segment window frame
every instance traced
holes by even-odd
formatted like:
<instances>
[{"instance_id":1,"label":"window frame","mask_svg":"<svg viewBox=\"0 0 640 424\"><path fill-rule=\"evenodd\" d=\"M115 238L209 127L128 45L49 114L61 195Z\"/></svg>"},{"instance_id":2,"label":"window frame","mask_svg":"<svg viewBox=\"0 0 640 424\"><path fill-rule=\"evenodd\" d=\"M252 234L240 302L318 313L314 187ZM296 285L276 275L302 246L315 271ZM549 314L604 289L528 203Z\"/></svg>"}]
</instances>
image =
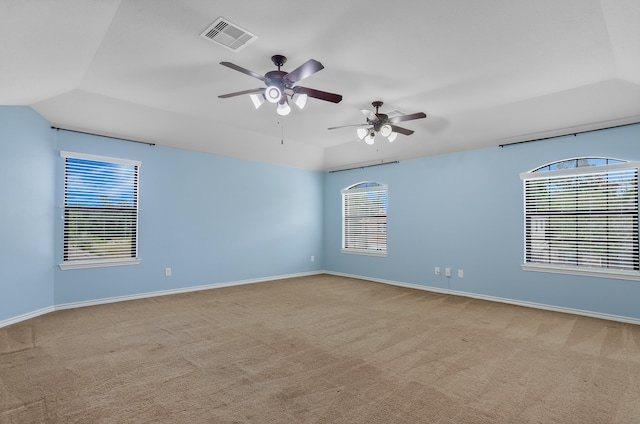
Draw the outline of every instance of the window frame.
<instances>
[{"instance_id":1,"label":"window frame","mask_svg":"<svg viewBox=\"0 0 640 424\"><path fill-rule=\"evenodd\" d=\"M140 263L138 248L139 234L139 203L140 171L141 161L72 152L60 151L60 155L63 159L63 180L64 180L62 213L63 229L63 239L62 243L63 255L63 261L59 266L61 270L129 265L135 265ZM132 219L127 221L133 224L133 239L131 245L132 257L124 256L84 259L65 259L69 237L67 223L67 217L71 211L88 207L86 206L70 206L68 193L70 168L68 159L105 163L114 165L114 169L118 166L132 167L132 171L128 171L133 180L132 187L127 187L131 192L127 193L132 200L133 208L126 208L131 210ZM95 207L98 211L108 209L113 210L118 208ZM105 185L102 189L105 193L110 189ZM78 173L74 176L83 176L79 171ZM79 184L75 189L82 189ZM102 194L102 190L94 193ZM106 183L106 180L98 183ZM77 196L87 195L85 193Z\"/></svg>"},{"instance_id":2,"label":"window frame","mask_svg":"<svg viewBox=\"0 0 640 424\"><path fill-rule=\"evenodd\" d=\"M387 233L388 225L388 186L380 183L369 181L364 181L352 185L346 188L341 190L342 230L342 238L341 253L364 255L386 257L388 253ZM369 213L372 211L360 211L365 213L364 217L378 219L382 216L384 216L384 223L377 222L373 225L378 225L383 224L383 231L372 231L368 232L364 235L356 235L355 237L361 239L355 241L356 244L369 243L373 246L370 249L364 246L356 247L347 247L349 236L348 225L349 219L347 216L347 202L350 195L357 196L363 193L367 194L377 193L381 193L383 198L374 202L367 202L366 205L375 207L378 202L384 204L384 215L373 213ZM375 240L379 240L380 234L384 234L384 248L375 248L374 246L380 244L377 242L369 242L366 240L367 236Z\"/></svg>"},{"instance_id":3,"label":"window frame","mask_svg":"<svg viewBox=\"0 0 640 424\"><path fill-rule=\"evenodd\" d=\"M632 280L640 280L639 221L640 162L622 161L618 159L586 157L563 160L539 167L531 171L519 174L523 184L523 231L524 245L522 269L528 271L537 271L576 275L596 276ZM572 178L579 182L581 177L606 175L608 177L615 173L627 170L636 174L631 179L635 186L632 192L635 196L633 208L616 216L631 216L632 229L631 240L633 248L629 266L636 269L627 269L582 265L568 265L559 263L535 261L529 260L534 239L528 232L528 218L538 216L534 213L529 213L527 207L527 182L535 180L545 180L549 181ZM598 216L608 216L619 209L609 208L608 200L605 208L600 208L595 212L582 213L590 218ZM593 250L578 251L576 247L576 262L589 262L589 255L593 255ZM593 226L593 222L575 227L576 240L582 234L590 235L588 231L589 225ZM577 166L565 169L552 169L553 165L570 162L575 160ZM580 200L580 205L593 204L599 200L591 197ZM589 165L589 160L606 160L607 164ZM600 196L604 193L610 193L609 188L599 190L595 189L593 193ZM607 234L611 234L611 227L606 226ZM579 215L580 211L576 209L573 215ZM579 240L575 245L584 247ZM577 203L579 189L575 193ZM584 166L579 165L580 161L588 165ZM561 216L574 216L570 213ZM561 243L566 242L563 238ZM607 244L606 246L616 246Z\"/></svg>"}]
</instances>

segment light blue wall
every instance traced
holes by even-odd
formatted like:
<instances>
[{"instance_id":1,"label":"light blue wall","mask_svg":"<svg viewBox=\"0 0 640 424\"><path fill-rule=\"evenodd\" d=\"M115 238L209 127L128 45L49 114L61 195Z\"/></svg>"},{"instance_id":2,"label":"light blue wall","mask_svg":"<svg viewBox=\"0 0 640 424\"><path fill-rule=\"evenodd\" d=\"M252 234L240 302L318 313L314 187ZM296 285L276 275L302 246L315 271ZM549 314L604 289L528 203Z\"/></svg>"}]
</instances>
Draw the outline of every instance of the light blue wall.
<instances>
[{"instance_id":1,"label":"light blue wall","mask_svg":"<svg viewBox=\"0 0 640 424\"><path fill-rule=\"evenodd\" d=\"M545 164L567 158L591 156L600 156L640 161L640 124L543 141L421 158L388 165L325 174L324 197L324 251L325 267L334 272L451 290L625 317L640 318L640 281L635 281L523 271L520 266L523 261L523 204L522 183L518 175ZM341 254L341 189L361 181L374 181L388 185L388 254L387 258ZM444 267L452 267L452 278L444 278ZM443 274L439 277L433 273L436 266L442 268ZM464 278L457 278L457 269L464 269ZM420 142L418 138L405 141Z\"/></svg>"},{"instance_id":2,"label":"light blue wall","mask_svg":"<svg viewBox=\"0 0 640 424\"><path fill-rule=\"evenodd\" d=\"M54 130L30 108L4 106L0 108L0 166L3 172L0 181L0 322L58 305L167 290L328 270L334 272L484 295L640 319L640 282L522 271L523 233L522 184L518 174L568 157L603 156L640 161L640 125L630 126L502 148L498 147L404 161L396 164L326 174L170 148ZM63 271L57 266L62 260L63 163L59 150L142 160L140 179L140 265ZM387 258L340 254L341 228L340 189L361 181L375 181L389 185L389 254ZM437 277L433 272L434 266L453 268L453 278ZM164 267L172 267L173 277L164 276ZM457 269L464 269L464 279L457 278Z\"/></svg>"},{"instance_id":3,"label":"light blue wall","mask_svg":"<svg viewBox=\"0 0 640 424\"><path fill-rule=\"evenodd\" d=\"M322 173L254 162L178 149L148 145L58 130L56 134L56 149L143 161L140 168L139 265L71 270L55 269L55 304L61 304L165 290L313 272L322 269ZM56 223L55 263L62 262L62 238L63 224L59 208ZM58 168L56 175L56 205L61 206L63 201L63 160L58 157L56 161ZM166 267L172 268L172 277L165 277Z\"/></svg>"},{"instance_id":4,"label":"light blue wall","mask_svg":"<svg viewBox=\"0 0 640 424\"><path fill-rule=\"evenodd\" d=\"M49 124L30 108L0 106L0 305L0 321L52 307L53 303L54 231L54 173L53 144Z\"/></svg>"}]
</instances>

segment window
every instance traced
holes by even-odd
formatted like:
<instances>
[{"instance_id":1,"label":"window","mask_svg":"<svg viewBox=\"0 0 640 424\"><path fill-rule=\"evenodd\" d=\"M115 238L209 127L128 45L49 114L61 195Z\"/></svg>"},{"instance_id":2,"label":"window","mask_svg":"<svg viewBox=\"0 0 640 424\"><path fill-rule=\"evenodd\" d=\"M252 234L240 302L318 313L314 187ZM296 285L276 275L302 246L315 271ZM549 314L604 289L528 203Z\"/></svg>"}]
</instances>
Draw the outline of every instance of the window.
<instances>
[{"instance_id":1,"label":"window","mask_svg":"<svg viewBox=\"0 0 640 424\"><path fill-rule=\"evenodd\" d=\"M347 188L341 191L342 195L343 225L342 251L346 253L355 253L386 256L387 250L387 186L371 182L363 182Z\"/></svg>"},{"instance_id":2,"label":"window","mask_svg":"<svg viewBox=\"0 0 640 424\"><path fill-rule=\"evenodd\" d=\"M140 162L65 152L60 152L65 161L64 214L64 249L62 269L66 269L101 266L126 265L139 263L137 255L138 220L138 183Z\"/></svg>"},{"instance_id":3,"label":"window","mask_svg":"<svg viewBox=\"0 0 640 424\"><path fill-rule=\"evenodd\" d=\"M582 158L567 160L544 166L530 172L521 174L524 186L525 252L524 270L540 270L635 279L640 278L639 264L638 209L638 169L640 162L628 162L604 158Z\"/></svg>"}]
</instances>

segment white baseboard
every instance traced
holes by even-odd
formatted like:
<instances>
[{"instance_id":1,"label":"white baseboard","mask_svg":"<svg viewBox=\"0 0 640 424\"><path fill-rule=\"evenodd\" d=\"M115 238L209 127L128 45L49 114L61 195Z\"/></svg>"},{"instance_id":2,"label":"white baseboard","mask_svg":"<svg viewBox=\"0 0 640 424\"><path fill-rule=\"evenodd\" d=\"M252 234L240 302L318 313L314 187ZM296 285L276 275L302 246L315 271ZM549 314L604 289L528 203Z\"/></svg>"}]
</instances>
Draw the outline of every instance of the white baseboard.
<instances>
[{"instance_id":1,"label":"white baseboard","mask_svg":"<svg viewBox=\"0 0 640 424\"><path fill-rule=\"evenodd\" d=\"M460 296L503 303L532 308L577 315L614 321L633 324L640 325L640 319L636 318L576 309L538 303L517 300L454 290L401 282L374 278L330 271L325 271L326 274L361 279L391 285L426 291Z\"/></svg>"},{"instance_id":2,"label":"white baseboard","mask_svg":"<svg viewBox=\"0 0 640 424\"><path fill-rule=\"evenodd\" d=\"M49 313L54 312L56 308L53 306L49 306L44 308L13 317L0 321L0 328L14 324L33 318Z\"/></svg>"},{"instance_id":3,"label":"white baseboard","mask_svg":"<svg viewBox=\"0 0 640 424\"><path fill-rule=\"evenodd\" d=\"M257 283L291 278L308 276L321 274L325 274L325 271L308 272L267 277L254 279L242 280L181 288L142 293L138 294L97 299L92 300L59 304L13 317L0 321L0 328L55 311L69 309L133 300L184 293L227 287Z\"/></svg>"}]
</instances>

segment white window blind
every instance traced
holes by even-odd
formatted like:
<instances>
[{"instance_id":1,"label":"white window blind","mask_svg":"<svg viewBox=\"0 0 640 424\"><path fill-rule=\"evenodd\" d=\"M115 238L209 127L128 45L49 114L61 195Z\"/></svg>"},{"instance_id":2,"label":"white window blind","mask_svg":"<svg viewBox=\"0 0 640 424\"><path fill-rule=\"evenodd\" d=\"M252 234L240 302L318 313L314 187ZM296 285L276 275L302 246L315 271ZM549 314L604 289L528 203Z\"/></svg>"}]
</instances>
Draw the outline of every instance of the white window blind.
<instances>
[{"instance_id":1,"label":"white window blind","mask_svg":"<svg viewBox=\"0 0 640 424\"><path fill-rule=\"evenodd\" d=\"M638 231L638 163L623 163L613 165L593 166L544 172L534 172L521 175L524 187L525 231L525 264L583 270L599 270L611 273L637 275L639 270Z\"/></svg>"},{"instance_id":2,"label":"white window blind","mask_svg":"<svg viewBox=\"0 0 640 424\"><path fill-rule=\"evenodd\" d=\"M358 253L378 255L386 255L387 249L387 186L376 183L366 182L357 184L341 191L342 195L343 217L343 241L342 250L347 253Z\"/></svg>"},{"instance_id":3,"label":"white window blind","mask_svg":"<svg viewBox=\"0 0 640 424\"><path fill-rule=\"evenodd\" d=\"M138 183L140 162L65 152L60 152L65 161L64 221L64 248L63 265L70 267L115 265L137 263L138 218Z\"/></svg>"}]
</instances>

